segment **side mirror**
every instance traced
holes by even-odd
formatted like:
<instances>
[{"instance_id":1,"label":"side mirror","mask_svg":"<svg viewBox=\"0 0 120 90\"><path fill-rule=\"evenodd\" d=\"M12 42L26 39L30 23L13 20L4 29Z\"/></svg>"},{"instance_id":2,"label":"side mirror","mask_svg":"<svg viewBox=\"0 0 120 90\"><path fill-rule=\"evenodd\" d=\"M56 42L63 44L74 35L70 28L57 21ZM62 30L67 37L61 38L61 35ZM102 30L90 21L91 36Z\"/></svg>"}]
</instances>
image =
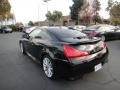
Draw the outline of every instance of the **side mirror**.
<instances>
[{"instance_id":1,"label":"side mirror","mask_svg":"<svg viewBox=\"0 0 120 90\"><path fill-rule=\"evenodd\" d=\"M21 37L29 39L31 37L27 34L25 34Z\"/></svg>"}]
</instances>

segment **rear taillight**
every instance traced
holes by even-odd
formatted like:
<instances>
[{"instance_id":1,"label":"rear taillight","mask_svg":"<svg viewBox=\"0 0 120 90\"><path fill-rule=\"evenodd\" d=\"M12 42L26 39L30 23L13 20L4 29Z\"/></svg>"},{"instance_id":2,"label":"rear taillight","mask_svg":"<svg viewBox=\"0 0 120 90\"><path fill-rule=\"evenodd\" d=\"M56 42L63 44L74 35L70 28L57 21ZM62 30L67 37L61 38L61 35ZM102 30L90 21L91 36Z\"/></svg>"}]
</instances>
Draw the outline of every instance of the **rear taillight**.
<instances>
[{"instance_id":1,"label":"rear taillight","mask_svg":"<svg viewBox=\"0 0 120 90\"><path fill-rule=\"evenodd\" d=\"M96 35L96 31L95 30L91 30L90 32L94 37Z\"/></svg>"},{"instance_id":2,"label":"rear taillight","mask_svg":"<svg viewBox=\"0 0 120 90\"><path fill-rule=\"evenodd\" d=\"M77 49L69 45L64 45L64 52L66 57L69 58L81 57L89 55L88 54L88 52L84 51L77 50Z\"/></svg>"}]
</instances>

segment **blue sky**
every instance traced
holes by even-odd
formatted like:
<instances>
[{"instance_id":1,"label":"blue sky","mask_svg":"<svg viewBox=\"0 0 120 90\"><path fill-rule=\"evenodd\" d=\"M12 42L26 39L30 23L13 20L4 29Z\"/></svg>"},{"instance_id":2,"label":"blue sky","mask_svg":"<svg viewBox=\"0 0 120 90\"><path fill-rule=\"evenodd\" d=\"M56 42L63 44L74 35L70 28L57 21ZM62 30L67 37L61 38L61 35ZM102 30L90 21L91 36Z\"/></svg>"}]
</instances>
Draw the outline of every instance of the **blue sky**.
<instances>
[{"instance_id":1,"label":"blue sky","mask_svg":"<svg viewBox=\"0 0 120 90\"><path fill-rule=\"evenodd\" d=\"M28 21L33 20L31 21L45 20L46 16L45 18L45 15L47 11L47 3L43 2L43 0L9 0L10 4L11 4L12 8L11 12L15 12L14 13L16 17L16 20L19 22L27 23ZM69 7L73 4L72 0L52 0L48 2L48 7L49 11L52 11L57 10L62 11L63 15L69 15L70 12ZM100 0L101 6L100 16L103 18L109 18L109 16L108 12L105 11L105 9L107 6L107 1L109 0Z\"/></svg>"}]
</instances>

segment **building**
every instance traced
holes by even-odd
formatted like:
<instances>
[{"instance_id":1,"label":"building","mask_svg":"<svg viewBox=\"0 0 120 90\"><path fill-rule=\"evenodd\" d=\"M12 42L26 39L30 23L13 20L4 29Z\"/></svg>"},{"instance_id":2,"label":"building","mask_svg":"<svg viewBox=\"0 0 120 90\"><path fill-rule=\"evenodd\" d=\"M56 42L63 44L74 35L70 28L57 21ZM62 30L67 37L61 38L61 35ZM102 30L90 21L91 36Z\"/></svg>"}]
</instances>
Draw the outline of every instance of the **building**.
<instances>
[{"instance_id":1,"label":"building","mask_svg":"<svg viewBox=\"0 0 120 90\"><path fill-rule=\"evenodd\" d=\"M64 26L75 25L75 22L73 21L72 20L70 16L70 15L66 16L62 16L61 20L57 22L48 21L48 20L43 21L35 22L35 25L40 26L49 26L47 25L51 26L55 25L56 26Z\"/></svg>"}]
</instances>

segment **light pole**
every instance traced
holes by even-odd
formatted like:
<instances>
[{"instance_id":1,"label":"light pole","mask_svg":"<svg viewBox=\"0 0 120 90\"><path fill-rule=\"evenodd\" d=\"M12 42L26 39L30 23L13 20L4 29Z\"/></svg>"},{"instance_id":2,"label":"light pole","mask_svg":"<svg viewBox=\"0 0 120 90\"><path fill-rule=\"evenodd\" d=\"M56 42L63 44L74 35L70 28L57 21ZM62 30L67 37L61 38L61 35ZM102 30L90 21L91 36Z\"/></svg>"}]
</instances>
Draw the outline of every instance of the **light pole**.
<instances>
[{"instance_id":1,"label":"light pole","mask_svg":"<svg viewBox=\"0 0 120 90\"><path fill-rule=\"evenodd\" d=\"M46 4L47 2L47 14L48 12L48 1L51 1L49 0L43 0ZM48 19L48 23L49 25L49 21ZM47 22L47 21L46 20L46 22Z\"/></svg>"},{"instance_id":2,"label":"light pole","mask_svg":"<svg viewBox=\"0 0 120 90\"><path fill-rule=\"evenodd\" d=\"M48 11L48 1L51 1L49 0L42 0L47 3L47 13Z\"/></svg>"},{"instance_id":3,"label":"light pole","mask_svg":"<svg viewBox=\"0 0 120 90\"><path fill-rule=\"evenodd\" d=\"M40 13L39 15L39 4L38 6L38 26L40 26L40 22L39 17Z\"/></svg>"}]
</instances>

